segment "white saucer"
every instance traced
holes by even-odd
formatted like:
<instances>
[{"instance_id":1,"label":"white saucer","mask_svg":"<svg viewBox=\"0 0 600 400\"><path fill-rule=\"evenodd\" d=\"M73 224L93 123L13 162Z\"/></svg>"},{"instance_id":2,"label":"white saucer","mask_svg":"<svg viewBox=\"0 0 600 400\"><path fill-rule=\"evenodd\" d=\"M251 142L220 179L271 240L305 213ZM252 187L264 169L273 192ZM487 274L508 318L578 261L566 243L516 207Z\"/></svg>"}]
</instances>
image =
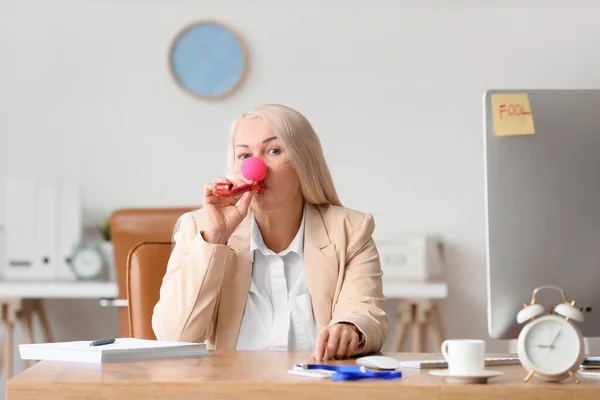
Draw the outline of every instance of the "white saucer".
<instances>
[{"instance_id":1,"label":"white saucer","mask_svg":"<svg viewBox=\"0 0 600 400\"><path fill-rule=\"evenodd\" d=\"M444 377L448 383L486 383L488 379L494 377L502 375L504 372L500 371L486 370L480 373L468 374L451 374L448 369L444 369L436 370L438 369L429 371L429 375Z\"/></svg>"}]
</instances>

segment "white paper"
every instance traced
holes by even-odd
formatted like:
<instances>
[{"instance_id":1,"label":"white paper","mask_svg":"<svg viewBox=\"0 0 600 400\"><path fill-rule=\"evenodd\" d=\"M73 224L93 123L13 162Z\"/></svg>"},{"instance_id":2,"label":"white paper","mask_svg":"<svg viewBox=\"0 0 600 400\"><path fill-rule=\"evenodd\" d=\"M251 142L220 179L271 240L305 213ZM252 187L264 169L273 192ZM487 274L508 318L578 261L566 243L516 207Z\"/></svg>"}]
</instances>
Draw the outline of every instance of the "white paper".
<instances>
[{"instance_id":1,"label":"white paper","mask_svg":"<svg viewBox=\"0 0 600 400\"><path fill-rule=\"evenodd\" d=\"M149 340L130 338L117 338L113 344L97 346L90 346L91 341L82 341L47 343L27 344L19 345L21 359L90 362L100 363L105 362L113 362L136 361L155 359L197 357L207 355L206 345L202 343L174 342Z\"/></svg>"}]
</instances>

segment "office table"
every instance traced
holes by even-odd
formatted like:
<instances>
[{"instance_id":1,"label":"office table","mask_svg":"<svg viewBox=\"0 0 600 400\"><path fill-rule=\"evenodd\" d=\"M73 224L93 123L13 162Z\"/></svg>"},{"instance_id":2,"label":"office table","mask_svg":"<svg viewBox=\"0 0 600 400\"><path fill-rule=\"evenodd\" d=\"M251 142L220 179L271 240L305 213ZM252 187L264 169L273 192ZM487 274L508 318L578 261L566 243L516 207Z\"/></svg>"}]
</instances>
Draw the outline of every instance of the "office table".
<instances>
[{"instance_id":1,"label":"office table","mask_svg":"<svg viewBox=\"0 0 600 400\"><path fill-rule=\"evenodd\" d=\"M579 385L570 379L557 383L549 383L533 378L527 383L523 382L526 372L520 365L489 367L491 369L505 371L504 375L489 380L487 384L451 384L438 377L430 376L426 370L402 369L403 378L394 380L368 380L349 382L337 382L292 375L286 373L295 363L310 362L310 353L216 351L205 358L165 360L110 364L93 364L66 362L42 361L7 381L7 400L38 399L164 399L175 400L194 399L286 399L326 399L465 400L472 399L583 400L600 398L600 379L580 376ZM442 359L441 354L397 353L386 353L398 359ZM354 364L352 360L327 362L337 364Z\"/></svg>"}]
</instances>

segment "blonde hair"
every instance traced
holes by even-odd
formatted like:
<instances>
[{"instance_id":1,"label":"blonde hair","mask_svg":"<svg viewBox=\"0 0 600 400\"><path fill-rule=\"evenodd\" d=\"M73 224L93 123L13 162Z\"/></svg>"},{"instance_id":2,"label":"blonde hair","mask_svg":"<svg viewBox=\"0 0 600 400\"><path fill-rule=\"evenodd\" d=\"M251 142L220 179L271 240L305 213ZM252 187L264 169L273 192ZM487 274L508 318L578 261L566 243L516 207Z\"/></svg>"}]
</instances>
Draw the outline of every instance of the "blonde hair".
<instances>
[{"instance_id":1,"label":"blonde hair","mask_svg":"<svg viewBox=\"0 0 600 400\"><path fill-rule=\"evenodd\" d=\"M289 158L299 177L303 196L306 201L315 205L326 204L341 206L331 175L324 156L319 138L308 120L301 114L295 110L285 106L276 104L263 104L238 116L232 124L230 132L229 155L229 172L232 173L235 160L234 136L240 121L245 118L260 118L271 128L282 144Z\"/></svg>"}]
</instances>

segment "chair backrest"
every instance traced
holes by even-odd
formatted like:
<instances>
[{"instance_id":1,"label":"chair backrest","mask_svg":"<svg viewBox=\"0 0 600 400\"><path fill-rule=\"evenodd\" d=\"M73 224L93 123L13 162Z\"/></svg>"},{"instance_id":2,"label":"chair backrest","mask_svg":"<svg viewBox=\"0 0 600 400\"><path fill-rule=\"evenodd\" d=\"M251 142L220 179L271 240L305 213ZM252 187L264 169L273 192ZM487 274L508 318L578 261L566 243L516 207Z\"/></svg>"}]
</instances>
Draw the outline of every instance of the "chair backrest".
<instances>
[{"instance_id":1,"label":"chair backrest","mask_svg":"<svg viewBox=\"0 0 600 400\"><path fill-rule=\"evenodd\" d=\"M118 299L126 299L127 294L126 281L128 255L134 246L141 242L164 242L171 241L177 219L186 212L194 209L190 207L178 207L174 208L127 208L116 210L110 217L111 231L111 240L113 244L115 269L118 288ZM120 308L118 312L118 323L119 337L126 337L130 335L130 329L128 317L128 312L126 308Z\"/></svg>"},{"instance_id":2,"label":"chair backrest","mask_svg":"<svg viewBox=\"0 0 600 400\"><path fill-rule=\"evenodd\" d=\"M159 293L163 277L165 274L168 261L172 248L172 242L140 242L132 248L127 259L127 292L130 335L135 338L156 340L151 323L153 309L159 298Z\"/></svg>"}]
</instances>

